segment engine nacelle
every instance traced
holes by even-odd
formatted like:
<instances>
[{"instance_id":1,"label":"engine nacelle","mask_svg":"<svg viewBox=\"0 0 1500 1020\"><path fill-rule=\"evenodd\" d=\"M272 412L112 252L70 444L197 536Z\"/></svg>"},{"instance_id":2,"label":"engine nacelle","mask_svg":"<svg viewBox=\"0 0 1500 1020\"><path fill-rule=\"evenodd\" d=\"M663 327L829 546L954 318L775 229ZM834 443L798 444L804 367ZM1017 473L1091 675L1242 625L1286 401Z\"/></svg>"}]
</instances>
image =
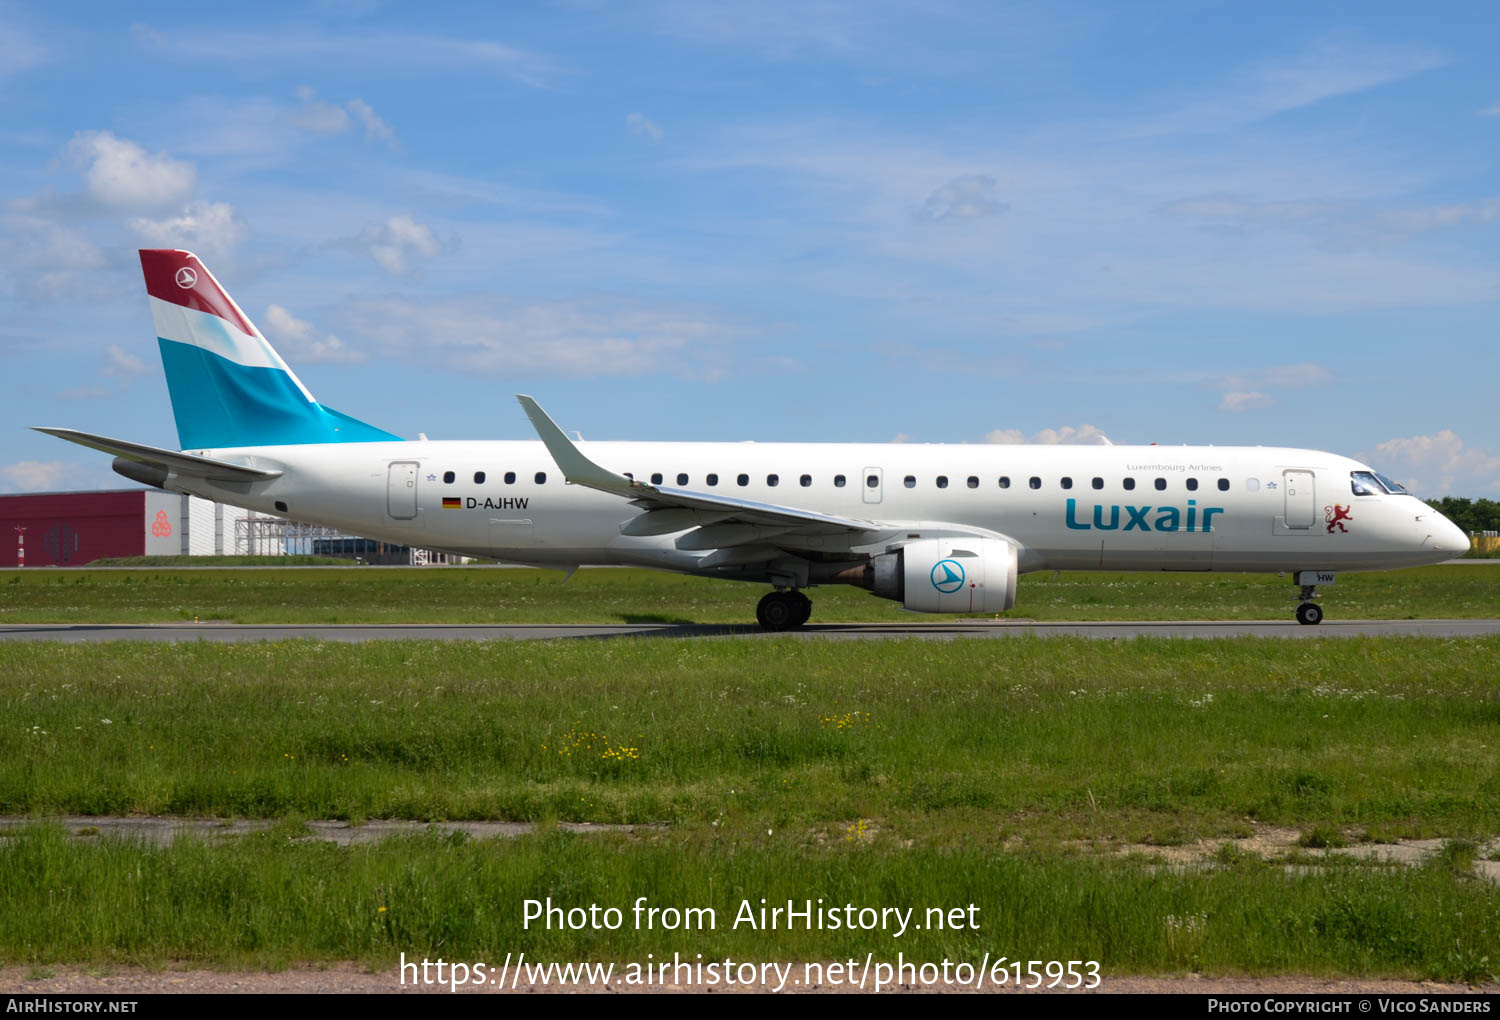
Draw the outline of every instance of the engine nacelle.
<instances>
[{"instance_id":1,"label":"engine nacelle","mask_svg":"<svg viewBox=\"0 0 1500 1020\"><path fill-rule=\"evenodd\" d=\"M1010 543L995 539L961 537L920 540L907 544L894 552L875 557L870 561L869 586L876 595L902 602L908 610L933 613L998 612L1008 610L1015 604L1017 581L1017 549Z\"/></svg>"}]
</instances>

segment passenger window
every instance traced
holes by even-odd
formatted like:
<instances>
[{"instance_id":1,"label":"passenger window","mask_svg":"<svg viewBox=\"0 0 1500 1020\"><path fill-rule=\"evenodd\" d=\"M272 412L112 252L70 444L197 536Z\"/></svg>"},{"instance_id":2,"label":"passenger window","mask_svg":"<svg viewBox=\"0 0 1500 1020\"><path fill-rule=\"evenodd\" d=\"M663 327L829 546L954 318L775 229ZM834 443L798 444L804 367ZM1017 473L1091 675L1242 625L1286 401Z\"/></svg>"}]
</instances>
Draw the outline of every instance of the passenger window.
<instances>
[{"instance_id":1,"label":"passenger window","mask_svg":"<svg viewBox=\"0 0 1500 1020\"><path fill-rule=\"evenodd\" d=\"M775 474L768 474L766 481L767 486L774 487L779 484L779 475Z\"/></svg>"},{"instance_id":2,"label":"passenger window","mask_svg":"<svg viewBox=\"0 0 1500 1020\"><path fill-rule=\"evenodd\" d=\"M474 473L474 484L484 484L486 477L486 473L482 471Z\"/></svg>"},{"instance_id":3,"label":"passenger window","mask_svg":"<svg viewBox=\"0 0 1500 1020\"><path fill-rule=\"evenodd\" d=\"M1091 482L1092 488L1096 490L1102 489L1104 484L1102 477L1094 477Z\"/></svg>"},{"instance_id":4,"label":"passenger window","mask_svg":"<svg viewBox=\"0 0 1500 1020\"><path fill-rule=\"evenodd\" d=\"M1064 476L1060 480L1061 487L1065 490L1071 489L1073 484L1071 477Z\"/></svg>"},{"instance_id":5,"label":"passenger window","mask_svg":"<svg viewBox=\"0 0 1500 1020\"><path fill-rule=\"evenodd\" d=\"M748 485L749 479L748 474L741 473L737 477L736 481L738 486L744 487Z\"/></svg>"},{"instance_id":6,"label":"passenger window","mask_svg":"<svg viewBox=\"0 0 1500 1020\"><path fill-rule=\"evenodd\" d=\"M1198 479L1190 477L1186 479L1186 487L1188 491L1196 491L1198 488Z\"/></svg>"},{"instance_id":7,"label":"passenger window","mask_svg":"<svg viewBox=\"0 0 1500 1020\"><path fill-rule=\"evenodd\" d=\"M506 485L514 484L516 480L516 475L514 471L507 471L504 476L504 481Z\"/></svg>"},{"instance_id":8,"label":"passenger window","mask_svg":"<svg viewBox=\"0 0 1500 1020\"><path fill-rule=\"evenodd\" d=\"M1165 490L1167 486L1166 480L1163 478L1156 478L1154 481L1154 487L1159 491Z\"/></svg>"},{"instance_id":9,"label":"passenger window","mask_svg":"<svg viewBox=\"0 0 1500 1020\"><path fill-rule=\"evenodd\" d=\"M800 476L799 482L802 487L810 487L812 483L812 477L806 473Z\"/></svg>"},{"instance_id":10,"label":"passenger window","mask_svg":"<svg viewBox=\"0 0 1500 1020\"><path fill-rule=\"evenodd\" d=\"M443 476L443 482L446 484L450 484L454 483L456 477L454 471L446 471Z\"/></svg>"},{"instance_id":11,"label":"passenger window","mask_svg":"<svg viewBox=\"0 0 1500 1020\"><path fill-rule=\"evenodd\" d=\"M948 477L939 475L936 480L936 486L940 489L945 489L948 485Z\"/></svg>"},{"instance_id":12,"label":"passenger window","mask_svg":"<svg viewBox=\"0 0 1500 1020\"><path fill-rule=\"evenodd\" d=\"M846 479L844 475L841 474L834 477L834 483L835 487L844 487L846 483Z\"/></svg>"},{"instance_id":13,"label":"passenger window","mask_svg":"<svg viewBox=\"0 0 1500 1020\"><path fill-rule=\"evenodd\" d=\"M1122 480L1123 488L1128 491L1135 489L1135 479L1127 477Z\"/></svg>"},{"instance_id":14,"label":"passenger window","mask_svg":"<svg viewBox=\"0 0 1500 1020\"><path fill-rule=\"evenodd\" d=\"M715 473L710 473L705 476L706 485L710 487L715 487L718 483L718 475Z\"/></svg>"},{"instance_id":15,"label":"passenger window","mask_svg":"<svg viewBox=\"0 0 1500 1020\"><path fill-rule=\"evenodd\" d=\"M676 482L678 486L686 487L689 482L689 476L685 473L679 473L676 477Z\"/></svg>"},{"instance_id":16,"label":"passenger window","mask_svg":"<svg viewBox=\"0 0 1500 1020\"><path fill-rule=\"evenodd\" d=\"M914 488L916 484L916 480L914 476L908 475L903 480L904 487L909 488ZM875 487L872 484L871 487Z\"/></svg>"},{"instance_id":17,"label":"passenger window","mask_svg":"<svg viewBox=\"0 0 1500 1020\"><path fill-rule=\"evenodd\" d=\"M1010 480L1008 476L1001 476L999 479L999 487L1002 489L1008 489L1010 486Z\"/></svg>"},{"instance_id":18,"label":"passenger window","mask_svg":"<svg viewBox=\"0 0 1500 1020\"><path fill-rule=\"evenodd\" d=\"M1028 484L1031 489L1041 489L1041 479L1036 476L1032 476L1029 480Z\"/></svg>"},{"instance_id":19,"label":"passenger window","mask_svg":"<svg viewBox=\"0 0 1500 1020\"><path fill-rule=\"evenodd\" d=\"M1217 484L1219 491L1228 491L1230 487L1229 479L1225 478L1219 478Z\"/></svg>"},{"instance_id":20,"label":"passenger window","mask_svg":"<svg viewBox=\"0 0 1500 1020\"><path fill-rule=\"evenodd\" d=\"M867 487L872 489L880 487L880 479L878 475L872 474L867 476L866 483Z\"/></svg>"},{"instance_id":21,"label":"passenger window","mask_svg":"<svg viewBox=\"0 0 1500 1020\"><path fill-rule=\"evenodd\" d=\"M535 483L538 485L546 484L547 476L545 472L537 472L535 475Z\"/></svg>"},{"instance_id":22,"label":"passenger window","mask_svg":"<svg viewBox=\"0 0 1500 1020\"><path fill-rule=\"evenodd\" d=\"M977 476L969 476L967 480L967 487L971 489L977 489L979 485L979 480Z\"/></svg>"},{"instance_id":23,"label":"passenger window","mask_svg":"<svg viewBox=\"0 0 1500 1020\"><path fill-rule=\"evenodd\" d=\"M659 472L651 474L651 484L656 485L662 484L663 478L662 474Z\"/></svg>"}]
</instances>

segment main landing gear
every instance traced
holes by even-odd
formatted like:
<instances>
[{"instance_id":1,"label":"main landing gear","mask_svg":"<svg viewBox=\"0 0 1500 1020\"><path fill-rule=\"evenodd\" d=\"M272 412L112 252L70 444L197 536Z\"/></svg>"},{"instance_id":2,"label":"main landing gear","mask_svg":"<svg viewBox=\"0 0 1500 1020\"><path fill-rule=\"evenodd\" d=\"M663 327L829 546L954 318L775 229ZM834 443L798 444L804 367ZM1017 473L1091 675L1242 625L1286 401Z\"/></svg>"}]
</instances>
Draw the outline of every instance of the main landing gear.
<instances>
[{"instance_id":1,"label":"main landing gear","mask_svg":"<svg viewBox=\"0 0 1500 1020\"><path fill-rule=\"evenodd\" d=\"M758 622L763 629L770 631L782 631L800 627L809 620L812 608L811 600L799 590L781 590L768 593L759 602L756 613Z\"/></svg>"},{"instance_id":2,"label":"main landing gear","mask_svg":"<svg viewBox=\"0 0 1500 1020\"><path fill-rule=\"evenodd\" d=\"M1296 618L1300 624L1309 625L1315 625L1321 622L1324 614L1322 609L1314 600L1318 597L1315 585L1303 584L1299 596L1299 604L1296 611Z\"/></svg>"}]
</instances>

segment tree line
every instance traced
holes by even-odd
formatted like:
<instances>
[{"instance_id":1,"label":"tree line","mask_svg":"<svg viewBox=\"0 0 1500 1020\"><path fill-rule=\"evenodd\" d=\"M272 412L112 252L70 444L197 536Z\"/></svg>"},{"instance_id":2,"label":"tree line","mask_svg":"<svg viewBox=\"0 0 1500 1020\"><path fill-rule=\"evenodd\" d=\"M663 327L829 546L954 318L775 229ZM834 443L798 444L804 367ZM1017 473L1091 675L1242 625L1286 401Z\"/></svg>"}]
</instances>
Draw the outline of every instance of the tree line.
<instances>
[{"instance_id":1,"label":"tree line","mask_svg":"<svg viewBox=\"0 0 1500 1020\"><path fill-rule=\"evenodd\" d=\"M1449 496L1426 501L1460 528L1467 533L1490 531L1500 531L1500 501L1481 498L1476 500Z\"/></svg>"}]
</instances>

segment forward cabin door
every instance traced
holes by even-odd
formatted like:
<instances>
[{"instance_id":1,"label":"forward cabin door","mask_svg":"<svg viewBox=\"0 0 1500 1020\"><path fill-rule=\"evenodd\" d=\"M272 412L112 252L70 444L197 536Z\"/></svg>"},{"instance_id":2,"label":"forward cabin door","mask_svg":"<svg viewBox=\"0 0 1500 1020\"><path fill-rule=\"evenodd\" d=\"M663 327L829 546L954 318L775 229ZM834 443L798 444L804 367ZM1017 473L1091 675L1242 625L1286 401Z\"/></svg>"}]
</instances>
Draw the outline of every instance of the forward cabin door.
<instances>
[{"instance_id":1,"label":"forward cabin door","mask_svg":"<svg viewBox=\"0 0 1500 1020\"><path fill-rule=\"evenodd\" d=\"M388 484L388 513L394 520L411 520L417 516L417 501L416 484L418 467L417 462L394 462L389 465Z\"/></svg>"},{"instance_id":2,"label":"forward cabin door","mask_svg":"<svg viewBox=\"0 0 1500 1020\"><path fill-rule=\"evenodd\" d=\"M1310 529L1315 522L1316 501L1315 496L1314 475L1311 471L1287 470L1283 472L1283 478L1285 526L1289 529Z\"/></svg>"}]
</instances>

